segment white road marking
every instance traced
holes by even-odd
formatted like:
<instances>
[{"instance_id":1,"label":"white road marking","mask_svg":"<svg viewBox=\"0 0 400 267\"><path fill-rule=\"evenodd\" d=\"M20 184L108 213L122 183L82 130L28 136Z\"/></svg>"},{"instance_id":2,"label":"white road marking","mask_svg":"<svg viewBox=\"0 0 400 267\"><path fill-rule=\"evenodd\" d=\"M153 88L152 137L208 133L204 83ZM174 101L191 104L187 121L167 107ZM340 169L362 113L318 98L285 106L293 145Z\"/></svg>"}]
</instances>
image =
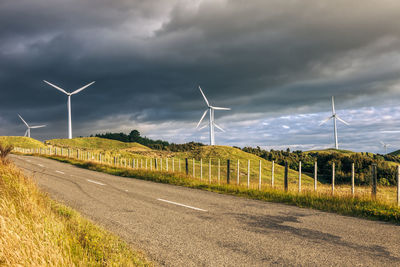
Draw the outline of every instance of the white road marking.
<instances>
[{"instance_id":1,"label":"white road marking","mask_svg":"<svg viewBox=\"0 0 400 267\"><path fill-rule=\"evenodd\" d=\"M162 199L158 198L160 199L157 199L157 200L165 202L176 205L192 209L200 211L207 212L207 210L202 209L190 206L175 202Z\"/></svg>"},{"instance_id":2,"label":"white road marking","mask_svg":"<svg viewBox=\"0 0 400 267\"><path fill-rule=\"evenodd\" d=\"M44 167L44 165L40 164L36 164L39 165L37 166Z\"/></svg>"},{"instance_id":3,"label":"white road marking","mask_svg":"<svg viewBox=\"0 0 400 267\"><path fill-rule=\"evenodd\" d=\"M56 170L55 172L62 174L66 174L64 172Z\"/></svg>"},{"instance_id":4,"label":"white road marking","mask_svg":"<svg viewBox=\"0 0 400 267\"><path fill-rule=\"evenodd\" d=\"M87 181L92 183L104 186L105 184L95 181L88 179L87 180Z\"/></svg>"},{"instance_id":5,"label":"white road marking","mask_svg":"<svg viewBox=\"0 0 400 267\"><path fill-rule=\"evenodd\" d=\"M25 161L30 162L32 161L28 159Z\"/></svg>"}]
</instances>

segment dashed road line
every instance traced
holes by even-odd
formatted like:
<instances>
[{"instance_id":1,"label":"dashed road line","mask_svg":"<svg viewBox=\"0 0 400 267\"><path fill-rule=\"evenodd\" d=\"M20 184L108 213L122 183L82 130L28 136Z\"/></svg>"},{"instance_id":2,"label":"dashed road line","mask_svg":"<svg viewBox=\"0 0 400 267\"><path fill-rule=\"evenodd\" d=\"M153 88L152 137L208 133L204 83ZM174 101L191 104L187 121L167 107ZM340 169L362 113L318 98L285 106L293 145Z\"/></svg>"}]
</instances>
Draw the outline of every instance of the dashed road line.
<instances>
[{"instance_id":1,"label":"dashed road line","mask_svg":"<svg viewBox=\"0 0 400 267\"><path fill-rule=\"evenodd\" d=\"M200 211L207 212L207 210L202 209L194 207L179 203L175 202L162 199L158 198L157 200L172 204L188 208Z\"/></svg>"},{"instance_id":2,"label":"dashed road line","mask_svg":"<svg viewBox=\"0 0 400 267\"><path fill-rule=\"evenodd\" d=\"M40 164L36 164L39 165L37 166L44 167L44 165Z\"/></svg>"},{"instance_id":3,"label":"dashed road line","mask_svg":"<svg viewBox=\"0 0 400 267\"><path fill-rule=\"evenodd\" d=\"M95 181L88 179L87 180L87 181L95 184L102 185L102 186L107 185L96 181Z\"/></svg>"},{"instance_id":4,"label":"dashed road line","mask_svg":"<svg viewBox=\"0 0 400 267\"><path fill-rule=\"evenodd\" d=\"M56 170L55 172L62 174L66 174L64 172Z\"/></svg>"}]
</instances>

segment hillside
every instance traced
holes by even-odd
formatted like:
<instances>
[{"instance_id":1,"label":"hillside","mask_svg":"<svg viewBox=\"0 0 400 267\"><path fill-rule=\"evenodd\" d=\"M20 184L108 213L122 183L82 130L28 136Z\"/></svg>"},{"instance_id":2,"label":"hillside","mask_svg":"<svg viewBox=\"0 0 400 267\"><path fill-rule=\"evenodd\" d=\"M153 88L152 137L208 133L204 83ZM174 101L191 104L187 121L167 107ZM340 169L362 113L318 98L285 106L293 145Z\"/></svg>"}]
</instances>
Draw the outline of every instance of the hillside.
<instances>
[{"instance_id":1,"label":"hillside","mask_svg":"<svg viewBox=\"0 0 400 267\"><path fill-rule=\"evenodd\" d=\"M394 151L390 153L388 153L388 155L395 156L399 156L400 154L400 150L395 150L397 151Z\"/></svg>"},{"instance_id":2,"label":"hillside","mask_svg":"<svg viewBox=\"0 0 400 267\"><path fill-rule=\"evenodd\" d=\"M54 139L45 141L46 144L54 146L69 148L89 149L94 150L120 150L125 149L131 151L143 151L150 150L149 148L140 144L136 143L127 143L119 141L101 138L95 137L82 137L84 138L62 139Z\"/></svg>"},{"instance_id":3,"label":"hillside","mask_svg":"<svg viewBox=\"0 0 400 267\"><path fill-rule=\"evenodd\" d=\"M44 143L32 138L20 136L0 136L0 143L7 146L7 145L11 145L15 147L26 148L40 148L45 147Z\"/></svg>"}]
</instances>

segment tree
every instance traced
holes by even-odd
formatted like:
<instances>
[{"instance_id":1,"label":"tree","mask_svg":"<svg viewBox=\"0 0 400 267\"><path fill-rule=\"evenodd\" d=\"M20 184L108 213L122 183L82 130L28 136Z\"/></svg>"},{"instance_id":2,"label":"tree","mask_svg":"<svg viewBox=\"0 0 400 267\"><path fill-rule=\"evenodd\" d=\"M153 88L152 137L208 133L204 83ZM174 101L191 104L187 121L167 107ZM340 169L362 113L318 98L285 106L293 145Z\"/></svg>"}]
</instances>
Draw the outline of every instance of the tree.
<instances>
[{"instance_id":1,"label":"tree","mask_svg":"<svg viewBox=\"0 0 400 267\"><path fill-rule=\"evenodd\" d=\"M141 138L140 133L138 130L132 130L129 135L129 141L132 142L139 142Z\"/></svg>"}]
</instances>

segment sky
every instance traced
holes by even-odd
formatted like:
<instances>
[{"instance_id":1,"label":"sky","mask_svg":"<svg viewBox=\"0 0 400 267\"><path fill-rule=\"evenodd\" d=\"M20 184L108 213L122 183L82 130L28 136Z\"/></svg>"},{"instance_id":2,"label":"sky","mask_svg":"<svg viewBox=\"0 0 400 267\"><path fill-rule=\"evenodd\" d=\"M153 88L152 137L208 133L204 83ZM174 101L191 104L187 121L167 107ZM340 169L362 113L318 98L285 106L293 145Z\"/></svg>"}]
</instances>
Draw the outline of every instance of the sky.
<instances>
[{"instance_id":1,"label":"sky","mask_svg":"<svg viewBox=\"0 0 400 267\"><path fill-rule=\"evenodd\" d=\"M29 124L47 124L46 128L31 130L32 137L41 140L67 137L67 97L42 81L47 80L69 91L73 91L92 81L97 82L72 98L73 136L80 136L108 132L128 132L137 128L143 136L179 143L192 141L208 143L208 127L198 131L195 128L206 107L198 88L199 84L212 105L230 107L232 111L215 111L216 122L227 132L216 131L216 143L220 145L249 146L273 149L310 150L333 147L333 126L331 121L319 127L320 122L331 115L331 96L335 96L337 114L351 125L338 124L339 148L357 151L384 153L380 140L390 144L389 151L399 149L400 119L400 2L394 0L366 1L274 0L230 0L112 0L1 0L0 6L0 135L24 135L26 128L16 115L20 113Z\"/></svg>"}]
</instances>

